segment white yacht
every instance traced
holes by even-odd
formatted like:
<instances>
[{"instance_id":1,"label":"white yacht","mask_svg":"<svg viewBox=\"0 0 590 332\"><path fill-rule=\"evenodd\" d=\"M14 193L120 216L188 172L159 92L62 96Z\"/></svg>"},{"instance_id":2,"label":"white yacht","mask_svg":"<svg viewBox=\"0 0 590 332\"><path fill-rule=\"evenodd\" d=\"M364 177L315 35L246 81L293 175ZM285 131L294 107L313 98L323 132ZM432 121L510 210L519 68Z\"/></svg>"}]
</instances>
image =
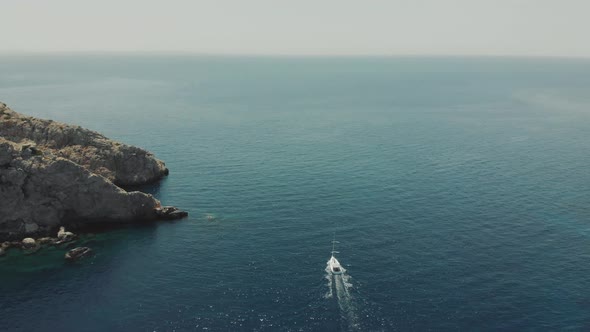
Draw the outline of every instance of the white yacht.
<instances>
[{"instance_id":1,"label":"white yacht","mask_svg":"<svg viewBox=\"0 0 590 332\"><path fill-rule=\"evenodd\" d=\"M335 239L332 242L333 246L331 254L331 257L328 263L330 272L335 275L338 275L343 273L343 269L339 262L334 255L336 253L340 253L337 251L335 251L335 244L338 243Z\"/></svg>"}]
</instances>

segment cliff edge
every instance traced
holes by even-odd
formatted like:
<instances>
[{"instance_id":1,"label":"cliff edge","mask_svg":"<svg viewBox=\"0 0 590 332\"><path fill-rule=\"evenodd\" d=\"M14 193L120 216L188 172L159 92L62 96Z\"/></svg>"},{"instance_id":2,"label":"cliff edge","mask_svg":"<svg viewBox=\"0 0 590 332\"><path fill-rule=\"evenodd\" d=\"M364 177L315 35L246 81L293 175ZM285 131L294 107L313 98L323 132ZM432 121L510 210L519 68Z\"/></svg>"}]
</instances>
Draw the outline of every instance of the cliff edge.
<instances>
[{"instance_id":1,"label":"cliff edge","mask_svg":"<svg viewBox=\"0 0 590 332\"><path fill-rule=\"evenodd\" d=\"M96 132L77 126L70 125L50 120L45 120L27 116L15 112L9 108L4 103L0 103L0 137L15 142L33 142L42 149L51 151L56 155L64 158L84 167L95 174L101 175L120 186L129 186L145 184L156 181L169 173L163 162L157 159L148 151L111 140Z\"/></svg>"},{"instance_id":2,"label":"cliff edge","mask_svg":"<svg viewBox=\"0 0 590 332\"><path fill-rule=\"evenodd\" d=\"M11 110L4 104L0 102L0 241L38 235L48 235L62 225L73 227L96 223L128 222L170 218L176 216L186 216L175 209L162 209L160 202L151 195L136 191L128 192L116 185L138 185L158 180L168 172L163 162L154 158L152 154L144 150L113 141L93 131L48 120L42 120L22 115Z\"/></svg>"}]
</instances>

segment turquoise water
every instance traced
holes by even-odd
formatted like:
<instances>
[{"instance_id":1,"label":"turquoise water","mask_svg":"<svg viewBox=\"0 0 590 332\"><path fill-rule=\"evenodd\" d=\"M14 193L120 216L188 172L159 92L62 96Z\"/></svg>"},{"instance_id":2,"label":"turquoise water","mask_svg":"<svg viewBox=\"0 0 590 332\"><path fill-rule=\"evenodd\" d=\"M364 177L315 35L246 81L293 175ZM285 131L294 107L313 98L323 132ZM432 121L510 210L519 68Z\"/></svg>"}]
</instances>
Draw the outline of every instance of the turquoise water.
<instances>
[{"instance_id":1,"label":"turquoise water","mask_svg":"<svg viewBox=\"0 0 590 332\"><path fill-rule=\"evenodd\" d=\"M183 221L117 229L83 239L98 255L75 265L63 264L63 250L54 249L23 257L14 252L0 259L0 322L4 331L167 331L206 330L216 331L493 330L590 330L590 152L590 60L482 58L281 58L114 56L27 56L0 58L0 99L19 112L81 125L150 150L167 163L172 174L158 185L145 188L164 202L189 210L190 217ZM339 259L346 269L345 276L332 279L325 271L334 231L340 242Z\"/></svg>"}]
</instances>

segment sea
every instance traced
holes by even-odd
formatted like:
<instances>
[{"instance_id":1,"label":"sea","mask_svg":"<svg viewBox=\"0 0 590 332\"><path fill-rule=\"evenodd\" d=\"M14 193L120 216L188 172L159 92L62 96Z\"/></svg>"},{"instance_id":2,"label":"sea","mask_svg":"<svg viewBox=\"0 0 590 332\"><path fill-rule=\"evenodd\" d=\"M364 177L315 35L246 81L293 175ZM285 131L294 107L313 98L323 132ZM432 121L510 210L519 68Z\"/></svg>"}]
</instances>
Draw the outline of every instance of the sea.
<instances>
[{"instance_id":1,"label":"sea","mask_svg":"<svg viewBox=\"0 0 590 332\"><path fill-rule=\"evenodd\" d=\"M0 331L586 331L590 330L590 59L485 57L296 57L103 54L20 55L0 55L0 100L18 112L90 128L116 140L147 149L166 162L171 174L158 184L136 188L189 212L189 218L174 222L143 223L83 234L77 244L91 247L96 255L73 264L64 263L65 248L47 248L29 256L13 250L0 259ZM344 275L331 276L326 269L334 238Z\"/></svg>"}]
</instances>

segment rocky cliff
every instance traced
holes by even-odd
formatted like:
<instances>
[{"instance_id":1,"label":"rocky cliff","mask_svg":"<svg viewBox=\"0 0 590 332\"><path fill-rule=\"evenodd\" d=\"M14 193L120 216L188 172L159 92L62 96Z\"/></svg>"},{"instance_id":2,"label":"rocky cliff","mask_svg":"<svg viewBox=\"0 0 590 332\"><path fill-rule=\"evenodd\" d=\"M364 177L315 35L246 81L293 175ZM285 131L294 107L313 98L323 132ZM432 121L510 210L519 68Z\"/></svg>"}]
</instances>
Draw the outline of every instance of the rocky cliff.
<instances>
[{"instance_id":1,"label":"rocky cliff","mask_svg":"<svg viewBox=\"0 0 590 332\"><path fill-rule=\"evenodd\" d=\"M116 185L136 185L155 181L167 173L164 163L156 159L147 151L112 141L95 132L78 127L20 115L0 102L0 241L38 235L46 235L56 231L60 225L79 226L92 223L125 222L165 218L159 202L151 195L136 191L128 192ZM164 210L168 213L178 213L174 210Z\"/></svg>"},{"instance_id":2,"label":"rocky cliff","mask_svg":"<svg viewBox=\"0 0 590 332\"><path fill-rule=\"evenodd\" d=\"M0 102L0 137L15 142L33 142L39 147L84 167L95 174L101 175L112 181L115 185L126 186L139 185L156 181L169 173L163 162L157 159L148 151L111 140L96 132L76 126L69 125L49 120L43 120L27 116L14 112L4 104Z\"/></svg>"}]
</instances>

